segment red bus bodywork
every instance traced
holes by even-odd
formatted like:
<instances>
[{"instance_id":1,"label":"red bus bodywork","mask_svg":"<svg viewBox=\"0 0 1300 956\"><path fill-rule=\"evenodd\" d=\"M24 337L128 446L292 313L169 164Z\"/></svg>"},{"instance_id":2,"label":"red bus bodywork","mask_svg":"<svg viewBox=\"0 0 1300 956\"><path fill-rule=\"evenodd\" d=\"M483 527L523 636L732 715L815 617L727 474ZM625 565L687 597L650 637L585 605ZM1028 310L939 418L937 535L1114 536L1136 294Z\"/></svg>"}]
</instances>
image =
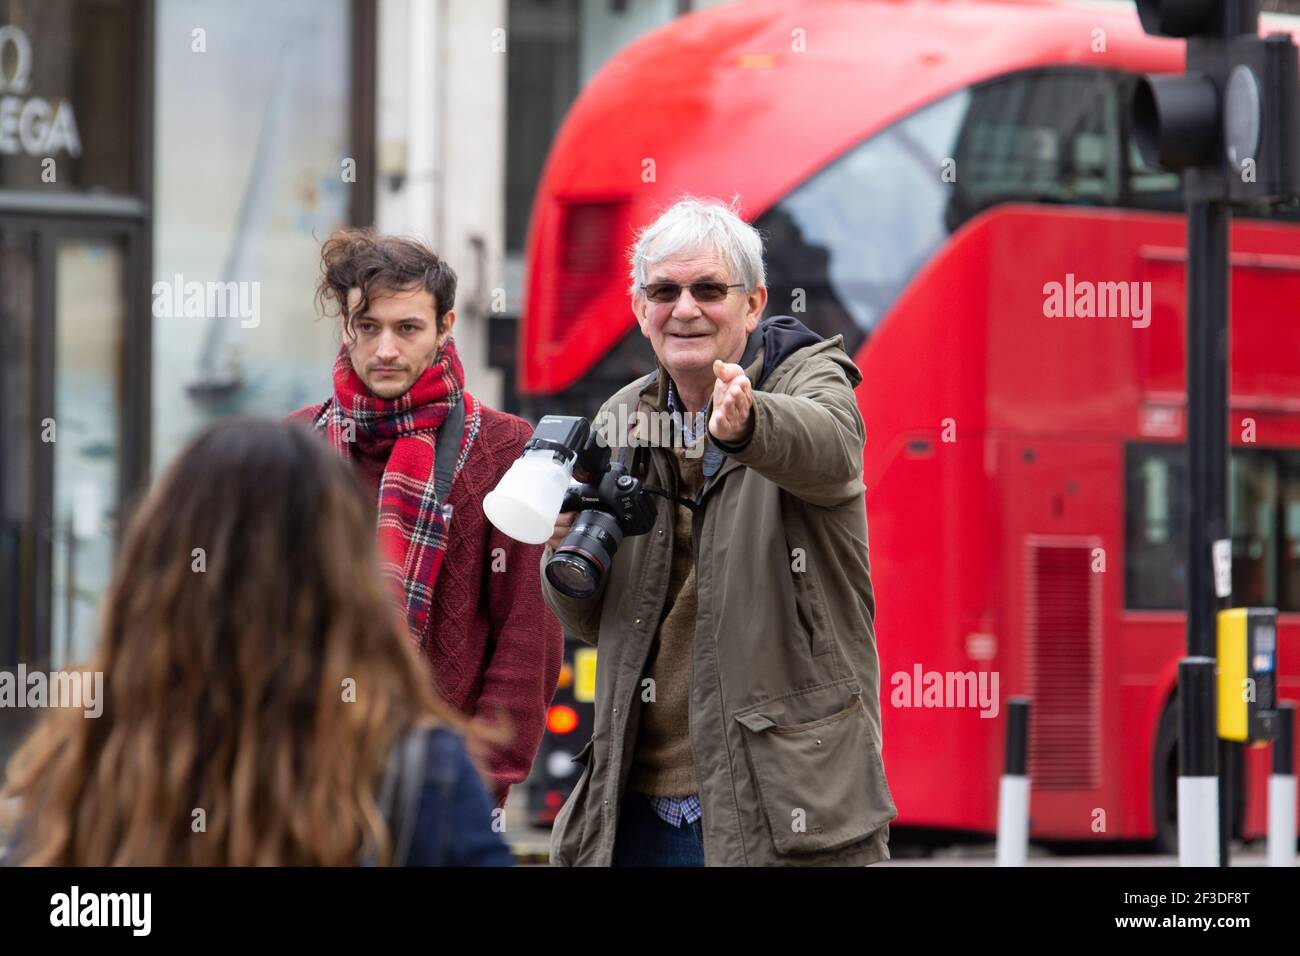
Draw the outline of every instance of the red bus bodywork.
<instances>
[{"instance_id":1,"label":"red bus bodywork","mask_svg":"<svg viewBox=\"0 0 1300 956\"><path fill-rule=\"evenodd\" d=\"M877 616L885 764L899 811L896 826L992 833L1006 724L976 711L892 705L893 676L921 671L997 671L1001 705L1013 694L1031 695L1031 836L1042 839L1147 839L1155 835L1156 743L1187 639L1181 611L1130 611L1125 605L1125 451L1132 443L1185 441L1185 221L1180 215L1129 209L998 204L964 223L922 267L853 357L865 376L857 392L868 435L865 474ZM583 92L558 134L533 206L519 364L520 390L538 402L572 387L632 329L627 254L635 232L681 194L740 198L751 221L852 145L940 97L984 80L1033 68L1074 65L1137 73L1182 71L1183 44L1145 36L1132 7L1003 0L748 2L684 17L617 54ZM1300 449L1300 226L1239 219L1233 226L1230 435L1240 445L1242 418L1252 418L1261 446ZM1044 285L1070 274L1080 280L1151 282L1150 325L1142 329L1121 318L1045 318ZM1279 615L1278 698L1300 699L1300 614ZM1268 747L1248 750L1244 833L1250 838L1264 833Z\"/></svg>"}]
</instances>

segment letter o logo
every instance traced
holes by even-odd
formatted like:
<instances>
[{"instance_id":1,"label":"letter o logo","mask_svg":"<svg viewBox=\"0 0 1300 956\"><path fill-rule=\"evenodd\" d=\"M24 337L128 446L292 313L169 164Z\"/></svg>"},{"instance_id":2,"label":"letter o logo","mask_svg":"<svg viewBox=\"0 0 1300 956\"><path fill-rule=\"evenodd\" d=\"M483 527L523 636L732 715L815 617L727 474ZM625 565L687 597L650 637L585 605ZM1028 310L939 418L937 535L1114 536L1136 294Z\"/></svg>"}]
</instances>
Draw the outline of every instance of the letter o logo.
<instances>
[{"instance_id":1,"label":"letter o logo","mask_svg":"<svg viewBox=\"0 0 1300 956\"><path fill-rule=\"evenodd\" d=\"M9 24L0 27L0 92L22 93L26 91L30 72L32 53L30 41L25 32L18 27ZM15 62L12 74L4 76L4 67L7 46L12 46L15 54Z\"/></svg>"}]
</instances>

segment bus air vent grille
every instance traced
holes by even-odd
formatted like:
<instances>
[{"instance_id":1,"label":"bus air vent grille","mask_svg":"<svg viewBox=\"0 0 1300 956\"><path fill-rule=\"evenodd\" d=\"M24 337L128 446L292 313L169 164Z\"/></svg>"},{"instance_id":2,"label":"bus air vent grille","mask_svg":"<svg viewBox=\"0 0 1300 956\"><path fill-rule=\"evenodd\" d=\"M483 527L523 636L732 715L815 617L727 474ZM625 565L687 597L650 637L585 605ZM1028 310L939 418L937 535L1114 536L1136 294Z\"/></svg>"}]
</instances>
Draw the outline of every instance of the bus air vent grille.
<instances>
[{"instance_id":1,"label":"bus air vent grille","mask_svg":"<svg viewBox=\"0 0 1300 956\"><path fill-rule=\"evenodd\" d=\"M1100 786L1100 575L1092 571L1093 550L1099 543L1091 538L1029 537L1026 556L1028 681L1032 698L1029 764L1031 786L1045 790L1091 789Z\"/></svg>"}]
</instances>

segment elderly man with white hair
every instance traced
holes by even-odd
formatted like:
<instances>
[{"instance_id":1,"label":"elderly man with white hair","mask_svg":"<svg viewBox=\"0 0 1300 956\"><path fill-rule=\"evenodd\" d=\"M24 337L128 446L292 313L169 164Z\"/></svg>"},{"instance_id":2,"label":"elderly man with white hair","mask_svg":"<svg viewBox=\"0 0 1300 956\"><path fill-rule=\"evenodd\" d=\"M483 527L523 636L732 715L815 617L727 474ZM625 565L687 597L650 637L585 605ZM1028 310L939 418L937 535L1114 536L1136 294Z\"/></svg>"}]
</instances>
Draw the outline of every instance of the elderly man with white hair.
<instances>
[{"instance_id":1,"label":"elderly man with white hair","mask_svg":"<svg viewBox=\"0 0 1300 956\"><path fill-rule=\"evenodd\" d=\"M897 815L882 765L873 593L869 572L862 456L866 431L852 390L862 379L838 337L823 339L789 316L762 317L767 300L761 236L727 205L686 198L641 232L632 251L631 307L656 356L656 368L607 400L596 420L634 422L632 434L615 437L613 452L638 478L675 494L680 502L661 499L652 531L625 539L594 595L578 599L557 591L543 574L543 597L571 634L598 647L595 729L591 740L576 758L584 770L554 824L551 857L556 865L860 865L888 858L888 824ZM543 555L543 566L570 529L574 515L565 513ZM643 426L666 412L677 425L666 434Z\"/></svg>"}]
</instances>

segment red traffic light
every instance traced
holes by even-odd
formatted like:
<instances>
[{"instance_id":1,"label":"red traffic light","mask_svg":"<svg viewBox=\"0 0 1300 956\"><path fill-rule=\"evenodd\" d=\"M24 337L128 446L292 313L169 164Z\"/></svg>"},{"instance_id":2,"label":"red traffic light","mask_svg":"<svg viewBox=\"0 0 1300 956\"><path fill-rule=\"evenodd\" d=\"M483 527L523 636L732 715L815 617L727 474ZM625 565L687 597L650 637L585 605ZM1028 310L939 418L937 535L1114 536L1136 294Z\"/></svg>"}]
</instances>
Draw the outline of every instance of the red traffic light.
<instances>
[{"instance_id":1,"label":"red traffic light","mask_svg":"<svg viewBox=\"0 0 1300 956\"><path fill-rule=\"evenodd\" d=\"M577 728L579 721L576 711L571 707L563 705L556 705L549 708L547 715L547 730L555 734L568 734Z\"/></svg>"}]
</instances>

